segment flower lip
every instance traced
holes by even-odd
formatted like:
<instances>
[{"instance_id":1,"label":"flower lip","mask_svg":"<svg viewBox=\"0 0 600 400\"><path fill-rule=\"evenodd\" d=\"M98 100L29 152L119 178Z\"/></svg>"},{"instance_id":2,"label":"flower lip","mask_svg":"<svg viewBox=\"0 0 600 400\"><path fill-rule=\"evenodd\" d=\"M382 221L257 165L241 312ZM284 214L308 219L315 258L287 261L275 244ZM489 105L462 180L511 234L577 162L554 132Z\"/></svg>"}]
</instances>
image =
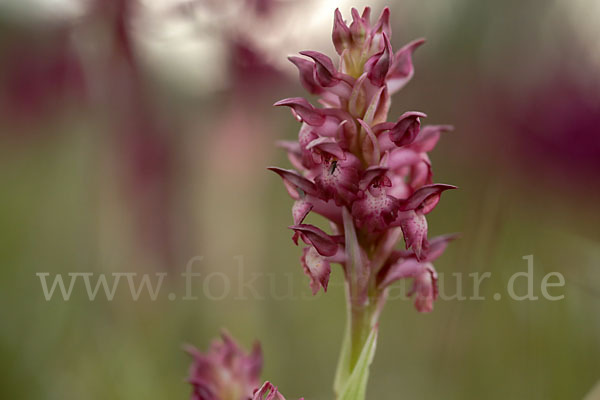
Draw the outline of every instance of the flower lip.
<instances>
[{"instance_id":1,"label":"flower lip","mask_svg":"<svg viewBox=\"0 0 600 400\"><path fill-rule=\"evenodd\" d=\"M417 260L422 260L422 251L426 250L428 245L427 236L428 227L425 215L421 212L411 210L408 214L408 216L401 217L400 224L405 240L406 249L412 248Z\"/></svg>"},{"instance_id":2,"label":"flower lip","mask_svg":"<svg viewBox=\"0 0 600 400\"><path fill-rule=\"evenodd\" d=\"M352 214L356 221L359 227L366 226L369 231L373 232L385 230L397 217L398 205L398 201L395 197L388 195L382 190L367 190L360 192L360 198L352 204Z\"/></svg>"},{"instance_id":3,"label":"flower lip","mask_svg":"<svg viewBox=\"0 0 600 400\"><path fill-rule=\"evenodd\" d=\"M313 295L316 295L321 287L323 288L324 292L327 292L328 284L331 271L330 262L320 255L313 246L308 246L303 249L301 260L304 272L311 280L310 284Z\"/></svg>"}]
</instances>

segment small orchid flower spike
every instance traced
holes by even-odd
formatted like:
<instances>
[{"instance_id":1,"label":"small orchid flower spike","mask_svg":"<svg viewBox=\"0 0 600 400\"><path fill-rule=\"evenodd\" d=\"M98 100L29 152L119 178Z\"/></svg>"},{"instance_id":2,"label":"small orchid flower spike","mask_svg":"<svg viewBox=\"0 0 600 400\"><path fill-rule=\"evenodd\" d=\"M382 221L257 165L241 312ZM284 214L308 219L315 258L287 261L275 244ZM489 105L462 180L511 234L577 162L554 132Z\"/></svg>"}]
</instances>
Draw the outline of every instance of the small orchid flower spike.
<instances>
[{"instance_id":1,"label":"small orchid flower spike","mask_svg":"<svg viewBox=\"0 0 600 400\"><path fill-rule=\"evenodd\" d=\"M370 20L371 9L367 6L362 13L352 8L352 21L347 25L339 10L335 11L332 37L338 61L316 51L303 51L288 59L297 67L301 84L310 93L319 97L320 108L302 97L287 98L274 104L290 108L299 125L298 140L277 143L285 150L294 169L268 168L281 177L288 192L295 202L292 208L294 243L303 245L301 263L313 292L327 291L332 263L340 264L344 270L350 313L350 356L338 368L336 391L342 394L344 384L358 362L372 330L376 330L378 318L384 303L389 285L400 279L412 279L414 285L409 295L414 296L416 310L429 313L437 296L437 274L432 262L441 255L452 236L428 239L427 215L435 209L443 192L457 187L433 182L432 162L428 154L436 145L442 133L450 131L452 127L445 125L421 125L427 114L415 111L407 111L395 120L388 121L391 100L390 96L409 82L414 73L412 58L413 52L425 42L417 39L394 52L391 43L390 9L385 8L374 25ZM317 213L329 220L330 232L304 222L309 213ZM396 246L402 241L405 249L400 251Z\"/></svg>"},{"instance_id":2,"label":"small orchid flower spike","mask_svg":"<svg viewBox=\"0 0 600 400\"><path fill-rule=\"evenodd\" d=\"M203 354L194 347L188 346L186 350L194 359L190 369L188 381L193 387L191 400L248 400L252 398L254 392L260 385L260 375L262 367L262 353L259 343L255 343L251 353L245 353L229 334L224 332L221 336L221 340L215 340L207 353Z\"/></svg>"},{"instance_id":3,"label":"small orchid flower spike","mask_svg":"<svg viewBox=\"0 0 600 400\"><path fill-rule=\"evenodd\" d=\"M267 381L261 386L259 382L263 362L260 344L256 341L250 354L246 353L227 332L223 332L220 340L215 340L207 353L202 353L192 346L187 346L186 350L194 359L190 369L188 381L193 385L191 400L285 400L276 387Z\"/></svg>"}]
</instances>

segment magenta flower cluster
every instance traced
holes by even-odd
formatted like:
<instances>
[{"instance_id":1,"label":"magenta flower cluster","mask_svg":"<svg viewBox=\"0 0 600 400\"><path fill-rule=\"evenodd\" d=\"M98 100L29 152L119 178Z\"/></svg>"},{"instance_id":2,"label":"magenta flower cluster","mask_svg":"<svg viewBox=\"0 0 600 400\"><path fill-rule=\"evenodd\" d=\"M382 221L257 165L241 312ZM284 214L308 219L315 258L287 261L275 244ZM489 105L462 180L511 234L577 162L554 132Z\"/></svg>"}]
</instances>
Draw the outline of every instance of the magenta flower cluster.
<instances>
[{"instance_id":1,"label":"magenta flower cluster","mask_svg":"<svg viewBox=\"0 0 600 400\"><path fill-rule=\"evenodd\" d=\"M442 253L451 236L427 240L427 215L436 207L443 191L456 187L450 185L433 183L431 162L427 154L435 146L442 132L449 131L452 127L444 125L421 126L421 119L426 117L425 113L411 111L403 113L395 122L387 122L391 95L401 89L413 76L412 54L425 40L415 40L394 53L390 41L389 9L385 8L375 24L370 24L370 8L366 7L361 15L356 9L351 10L353 20L348 27L337 9L335 13L332 39L340 59L337 65L327 55L313 51L302 51L301 56L288 58L298 69L301 83L311 94L319 96L320 107L316 107L304 98L287 98L274 105L289 107L301 125L297 141L279 142L280 146L286 149L294 170L273 167L269 169L280 175L290 196L295 200L292 210L293 218L294 242L305 242L301 260L305 273L310 277L312 290L327 289L332 262L343 265L352 291L365 300L369 293L379 293L398 279L412 278L416 309L422 312L431 311L437 295L437 274L431 262ZM348 234L344 230L344 213L349 215L355 228L360 268L357 279L347 267ZM316 226L303 223L310 211L329 219L332 233L328 234ZM396 250L395 246L403 236L406 250Z\"/></svg>"}]
</instances>

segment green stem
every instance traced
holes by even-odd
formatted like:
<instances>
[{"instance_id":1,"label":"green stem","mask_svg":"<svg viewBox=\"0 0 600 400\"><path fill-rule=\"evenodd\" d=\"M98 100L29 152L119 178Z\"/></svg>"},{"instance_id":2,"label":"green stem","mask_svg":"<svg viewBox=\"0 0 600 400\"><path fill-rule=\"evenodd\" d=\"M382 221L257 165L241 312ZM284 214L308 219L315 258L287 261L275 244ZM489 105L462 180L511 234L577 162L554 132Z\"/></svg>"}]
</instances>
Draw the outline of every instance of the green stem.
<instances>
[{"instance_id":1,"label":"green stem","mask_svg":"<svg viewBox=\"0 0 600 400\"><path fill-rule=\"evenodd\" d=\"M366 381L368 374L368 367L370 360L366 363L361 364L361 356L364 360L365 352L370 353L371 346L374 346L373 336L385 298L385 294L377 292L369 296L369 300L365 305L358 302L348 286L347 288L347 305L348 317L345 336L338 364L334 386L337 399L345 400L346 391L344 389L349 385L351 380L358 378L360 380L364 379L364 386L366 386ZM359 372L360 377L356 376L357 369L365 368L364 374ZM352 399L365 400L359 394L358 397L351 397Z\"/></svg>"},{"instance_id":2,"label":"green stem","mask_svg":"<svg viewBox=\"0 0 600 400\"><path fill-rule=\"evenodd\" d=\"M376 305L371 303L364 305L359 305L351 304L349 312L350 324L350 334L351 338L350 343L351 349L350 353L349 368L351 372L353 370L370 333L377 322L376 313Z\"/></svg>"}]
</instances>

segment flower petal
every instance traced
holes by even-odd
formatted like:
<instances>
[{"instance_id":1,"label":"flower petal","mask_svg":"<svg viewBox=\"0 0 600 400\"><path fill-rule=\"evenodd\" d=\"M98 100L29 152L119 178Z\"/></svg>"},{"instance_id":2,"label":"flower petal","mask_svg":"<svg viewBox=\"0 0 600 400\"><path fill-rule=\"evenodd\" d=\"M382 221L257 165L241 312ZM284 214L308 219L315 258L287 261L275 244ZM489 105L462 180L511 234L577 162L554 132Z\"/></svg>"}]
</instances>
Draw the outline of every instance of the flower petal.
<instances>
[{"instance_id":1,"label":"flower petal","mask_svg":"<svg viewBox=\"0 0 600 400\"><path fill-rule=\"evenodd\" d=\"M453 127L449 125L429 125L423 127L413 142L410 147L419 152L427 152L432 151L439 139L441 133L444 132L452 131Z\"/></svg>"},{"instance_id":2,"label":"flower petal","mask_svg":"<svg viewBox=\"0 0 600 400\"><path fill-rule=\"evenodd\" d=\"M321 85L326 86L331 86L337 83L339 80L337 77L337 71L334 65L332 60L326 55L316 51L301 51L300 54L312 58L315 62L316 67L315 72L315 76L317 80Z\"/></svg>"},{"instance_id":3,"label":"flower petal","mask_svg":"<svg viewBox=\"0 0 600 400\"><path fill-rule=\"evenodd\" d=\"M418 210L416 209L427 207L427 208L427 212L431 211L432 207L428 207L427 201L431 201L431 198L438 197L443 191L451 189L456 189L457 187L452 185L442 184L434 184L430 185L423 186L417 190L407 199L400 202L400 211Z\"/></svg>"},{"instance_id":4,"label":"flower petal","mask_svg":"<svg viewBox=\"0 0 600 400\"><path fill-rule=\"evenodd\" d=\"M370 126L379 119L383 118L387 118L387 113L390 103L385 86L380 88L373 96L370 103L365 112L363 120L366 123Z\"/></svg>"},{"instance_id":5,"label":"flower petal","mask_svg":"<svg viewBox=\"0 0 600 400\"><path fill-rule=\"evenodd\" d=\"M419 39L409 43L396 52L391 66L387 76L387 83L390 94L395 93L408 83L414 74L414 67L412 61L412 53L426 41L423 39Z\"/></svg>"},{"instance_id":6,"label":"flower petal","mask_svg":"<svg viewBox=\"0 0 600 400\"><path fill-rule=\"evenodd\" d=\"M387 163L387 167L391 170L395 170L416 164L421 160L421 158L418 153L413 150L409 148L396 148L390 153Z\"/></svg>"},{"instance_id":7,"label":"flower petal","mask_svg":"<svg viewBox=\"0 0 600 400\"><path fill-rule=\"evenodd\" d=\"M313 208L314 206L305 200L301 199L296 201L292 207L292 214L295 225L301 224L308 214Z\"/></svg>"},{"instance_id":8,"label":"flower petal","mask_svg":"<svg viewBox=\"0 0 600 400\"><path fill-rule=\"evenodd\" d=\"M336 157L338 159L343 160L347 157L344 152L335 139L331 137L321 137L311 141L311 142L307 144L306 149L310 150L314 149L331 155Z\"/></svg>"},{"instance_id":9,"label":"flower petal","mask_svg":"<svg viewBox=\"0 0 600 400\"><path fill-rule=\"evenodd\" d=\"M382 289L401 279L412 277L419 273L423 267L423 264L413 256L414 257L401 258L389 267L381 271L380 275L378 277L378 287Z\"/></svg>"},{"instance_id":10,"label":"flower petal","mask_svg":"<svg viewBox=\"0 0 600 400\"><path fill-rule=\"evenodd\" d=\"M359 189L364 191L376 180L381 178L388 172L388 168L376 166L374 166L366 169L362 176L362 177L359 183Z\"/></svg>"},{"instance_id":11,"label":"flower petal","mask_svg":"<svg viewBox=\"0 0 600 400\"><path fill-rule=\"evenodd\" d=\"M449 243L450 242L456 239L461 235L457 234L448 234L446 235L441 235L429 240L429 244L426 252L424 258L425 261L433 261L443 254L446 248Z\"/></svg>"},{"instance_id":12,"label":"flower petal","mask_svg":"<svg viewBox=\"0 0 600 400\"><path fill-rule=\"evenodd\" d=\"M300 120L305 122L309 125L314 126L318 126L322 125L325 121L325 116L317 109L313 106L304 98L297 97L295 98L287 98L274 103L274 106L287 106L291 108L295 114Z\"/></svg>"},{"instance_id":13,"label":"flower petal","mask_svg":"<svg viewBox=\"0 0 600 400\"><path fill-rule=\"evenodd\" d=\"M315 63L303 58L294 56L291 56L287 58L291 62L298 68L300 81L302 85L309 93L314 94L321 94L323 90L322 86L315 80L314 75Z\"/></svg>"},{"instance_id":14,"label":"flower petal","mask_svg":"<svg viewBox=\"0 0 600 400\"><path fill-rule=\"evenodd\" d=\"M335 255L338 249L338 245L334 239L319 228L313 225L305 224L299 224L288 227L301 234L303 240L308 244L312 244L319 254L323 256L331 256Z\"/></svg>"},{"instance_id":15,"label":"flower petal","mask_svg":"<svg viewBox=\"0 0 600 400\"><path fill-rule=\"evenodd\" d=\"M299 199L303 194L298 192L298 189L307 194L313 195L317 195L317 190L315 184L311 181L297 173L296 171L292 170L287 170L282 168L276 167L268 167L267 169L272 171L276 173L283 179L287 189L290 194L294 199Z\"/></svg>"}]
</instances>

